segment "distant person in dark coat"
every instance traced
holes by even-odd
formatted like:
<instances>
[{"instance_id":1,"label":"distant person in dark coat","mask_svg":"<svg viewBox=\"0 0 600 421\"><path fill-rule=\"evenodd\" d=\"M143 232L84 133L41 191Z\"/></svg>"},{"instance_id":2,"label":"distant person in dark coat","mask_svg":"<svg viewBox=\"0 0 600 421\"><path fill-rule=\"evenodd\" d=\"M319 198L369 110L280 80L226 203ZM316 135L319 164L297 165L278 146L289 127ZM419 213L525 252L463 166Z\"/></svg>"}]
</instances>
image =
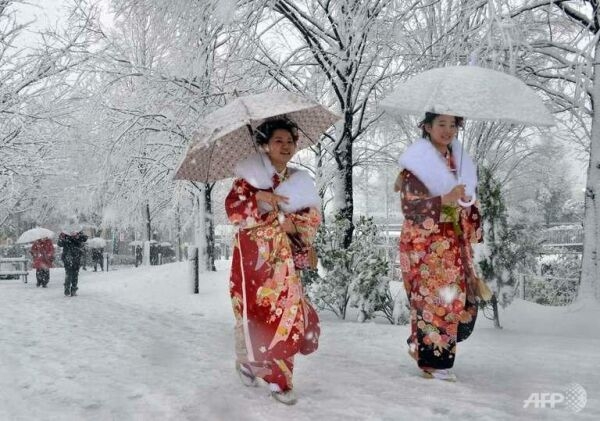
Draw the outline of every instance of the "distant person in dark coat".
<instances>
[{"instance_id":1,"label":"distant person in dark coat","mask_svg":"<svg viewBox=\"0 0 600 421\"><path fill-rule=\"evenodd\" d=\"M103 262L103 248L92 248L91 251L92 261L94 268L95 273L97 270L97 266L99 265L101 269L101 271L104 271Z\"/></svg>"},{"instance_id":2,"label":"distant person in dark coat","mask_svg":"<svg viewBox=\"0 0 600 421\"><path fill-rule=\"evenodd\" d=\"M135 267L137 267L142 264L143 260L143 250L142 246L138 245L136 245L135 248Z\"/></svg>"},{"instance_id":3,"label":"distant person in dark coat","mask_svg":"<svg viewBox=\"0 0 600 421\"><path fill-rule=\"evenodd\" d=\"M65 270L65 279L64 290L65 296L75 296L78 288L78 275L82 260L84 244L88 238L82 231L69 234L62 232L59 237L57 245L63 248L61 258L64 264Z\"/></svg>"},{"instance_id":4,"label":"distant person in dark coat","mask_svg":"<svg viewBox=\"0 0 600 421\"><path fill-rule=\"evenodd\" d=\"M47 238L42 239L39 239L33 242L30 252L33 258L32 266L36 269L37 288L41 286L46 288L50 277L49 269L53 267L54 253L54 247L51 240Z\"/></svg>"}]
</instances>

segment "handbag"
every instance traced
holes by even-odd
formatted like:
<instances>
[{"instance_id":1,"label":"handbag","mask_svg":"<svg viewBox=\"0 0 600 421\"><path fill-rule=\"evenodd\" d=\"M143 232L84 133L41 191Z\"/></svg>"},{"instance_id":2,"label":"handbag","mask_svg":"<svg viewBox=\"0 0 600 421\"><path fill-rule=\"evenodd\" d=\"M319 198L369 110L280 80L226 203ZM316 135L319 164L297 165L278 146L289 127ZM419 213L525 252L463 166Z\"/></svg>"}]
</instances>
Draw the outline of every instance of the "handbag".
<instances>
[{"instance_id":1,"label":"handbag","mask_svg":"<svg viewBox=\"0 0 600 421\"><path fill-rule=\"evenodd\" d=\"M490 301L492 298L492 292L486 283L481 278L477 277L475 291L476 289L476 296L478 296L481 300L486 301Z\"/></svg>"},{"instance_id":2,"label":"handbag","mask_svg":"<svg viewBox=\"0 0 600 421\"><path fill-rule=\"evenodd\" d=\"M308 355L316 351L319 345L320 329L319 317L315 309L305 296L302 300L302 304L304 311L304 334L300 341L299 352L304 355Z\"/></svg>"},{"instance_id":3,"label":"handbag","mask_svg":"<svg viewBox=\"0 0 600 421\"><path fill-rule=\"evenodd\" d=\"M469 295L478 298L482 301L486 302L491 300L493 294L486 282L482 280L479 276L473 274L468 277L467 286L469 290Z\"/></svg>"},{"instance_id":4,"label":"handbag","mask_svg":"<svg viewBox=\"0 0 600 421\"><path fill-rule=\"evenodd\" d=\"M300 270L309 269L315 270L317 268L318 260L318 256L314 247L310 244L306 244L298 233L288 234L290 242L292 254L296 269Z\"/></svg>"}]
</instances>

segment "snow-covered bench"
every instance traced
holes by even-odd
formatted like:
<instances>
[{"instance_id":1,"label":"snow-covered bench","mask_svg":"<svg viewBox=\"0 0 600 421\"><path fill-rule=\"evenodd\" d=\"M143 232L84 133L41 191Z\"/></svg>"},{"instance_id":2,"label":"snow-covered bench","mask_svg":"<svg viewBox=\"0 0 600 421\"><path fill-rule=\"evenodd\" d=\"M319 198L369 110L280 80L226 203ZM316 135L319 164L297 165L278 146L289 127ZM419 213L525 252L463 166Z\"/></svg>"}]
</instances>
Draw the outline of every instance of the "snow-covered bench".
<instances>
[{"instance_id":1,"label":"snow-covered bench","mask_svg":"<svg viewBox=\"0 0 600 421\"><path fill-rule=\"evenodd\" d=\"M20 276L24 283L27 283L27 279L28 275L27 267L28 259L24 256L22 257L9 258L5 257L0 257L0 277L5 277Z\"/></svg>"}]
</instances>

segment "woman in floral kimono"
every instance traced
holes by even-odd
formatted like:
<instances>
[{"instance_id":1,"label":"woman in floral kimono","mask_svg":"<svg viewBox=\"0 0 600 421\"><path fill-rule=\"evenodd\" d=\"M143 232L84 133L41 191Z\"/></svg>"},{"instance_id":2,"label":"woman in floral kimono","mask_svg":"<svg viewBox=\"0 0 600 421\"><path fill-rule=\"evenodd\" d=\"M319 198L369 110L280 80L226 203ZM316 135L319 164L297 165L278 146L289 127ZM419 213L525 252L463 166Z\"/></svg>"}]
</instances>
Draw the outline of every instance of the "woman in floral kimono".
<instances>
[{"instance_id":1,"label":"woman in floral kimono","mask_svg":"<svg viewBox=\"0 0 600 421\"><path fill-rule=\"evenodd\" d=\"M235 238L230 281L230 291L236 323L236 367L243 382L248 386L257 386L259 377L269 384L272 396L281 403L294 404L296 399L292 390L294 355L298 353L308 354L316 350L320 333L317 314L305 297L299 271L308 267L310 247L320 222L320 200L313 180L306 171L286 166L295 152L298 138L297 127L287 119L267 120L256 129L256 139L262 151L236 165L236 179L225 203L228 219L239 228Z\"/></svg>"},{"instance_id":2,"label":"woman in floral kimono","mask_svg":"<svg viewBox=\"0 0 600 421\"><path fill-rule=\"evenodd\" d=\"M480 215L474 200L477 178L475 165L469 156L461 150L461 146L456 137L463 120L459 117L428 113L420 125L424 137L417 140L408 147L398 161L402 170L396 182L396 191L401 191L401 206L405 217L399 244L402 275L410 303L411 334L408 340L409 352L421 369L424 377L455 381L456 377L449 369L453 367L456 351L456 343L467 338L473 329L477 313L476 298L482 294L477 289L481 283L474 270L471 243L482 241ZM460 184L456 173L457 167L461 169Z\"/></svg>"}]
</instances>

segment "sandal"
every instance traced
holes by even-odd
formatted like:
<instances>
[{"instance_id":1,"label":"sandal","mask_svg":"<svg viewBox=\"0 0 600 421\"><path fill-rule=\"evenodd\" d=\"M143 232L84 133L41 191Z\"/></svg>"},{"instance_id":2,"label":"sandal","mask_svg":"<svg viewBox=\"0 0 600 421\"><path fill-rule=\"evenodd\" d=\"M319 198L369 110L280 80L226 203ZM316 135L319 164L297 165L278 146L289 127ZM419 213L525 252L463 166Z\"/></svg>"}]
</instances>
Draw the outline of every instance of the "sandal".
<instances>
[{"instance_id":1,"label":"sandal","mask_svg":"<svg viewBox=\"0 0 600 421\"><path fill-rule=\"evenodd\" d=\"M253 374L250 368L245 364L240 363L236 361L236 370L239 376L242 383L247 387L258 387L258 382L257 377Z\"/></svg>"}]
</instances>

